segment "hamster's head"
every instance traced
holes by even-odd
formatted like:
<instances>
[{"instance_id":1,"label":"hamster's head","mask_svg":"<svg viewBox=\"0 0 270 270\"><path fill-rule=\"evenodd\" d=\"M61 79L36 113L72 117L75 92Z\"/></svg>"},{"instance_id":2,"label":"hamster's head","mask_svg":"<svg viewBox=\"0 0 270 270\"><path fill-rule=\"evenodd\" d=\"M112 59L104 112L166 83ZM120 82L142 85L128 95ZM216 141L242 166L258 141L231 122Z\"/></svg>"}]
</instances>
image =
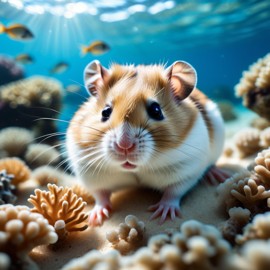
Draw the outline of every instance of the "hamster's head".
<instances>
[{"instance_id":1,"label":"hamster's head","mask_svg":"<svg viewBox=\"0 0 270 270\"><path fill-rule=\"evenodd\" d=\"M98 167L107 166L115 166L122 170L135 171L148 166L153 167L156 162L171 162L166 159L166 152L178 147L185 138L193 120L194 112L183 102L195 87L196 83L196 73L193 67L186 62L178 61L166 68L162 65L136 66L131 65L125 66L113 64L108 70L96 60L87 65L84 72L84 79L86 88L91 95L88 102L83 105L74 121L78 124L74 132L75 143L85 152L85 162Z\"/></svg>"}]
</instances>

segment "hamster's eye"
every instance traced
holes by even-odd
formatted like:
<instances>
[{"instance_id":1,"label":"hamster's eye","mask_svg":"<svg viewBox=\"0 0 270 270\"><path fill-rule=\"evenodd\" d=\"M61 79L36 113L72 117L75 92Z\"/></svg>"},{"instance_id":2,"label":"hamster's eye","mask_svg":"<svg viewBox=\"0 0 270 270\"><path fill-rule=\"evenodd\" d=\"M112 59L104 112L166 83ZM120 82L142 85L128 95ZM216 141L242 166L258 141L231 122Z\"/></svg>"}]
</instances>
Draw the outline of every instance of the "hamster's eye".
<instances>
[{"instance_id":1,"label":"hamster's eye","mask_svg":"<svg viewBox=\"0 0 270 270\"><path fill-rule=\"evenodd\" d=\"M107 121L109 118L112 112L112 108L108 105L106 105L106 106L102 111L102 119L100 120L104 121Z\"/></svg>"},{"instance_id":2,"label":"hamster's eye","mask_svg":"<svg viewBox=\"0 0 270 270\"><path fill-rule=\"evenodd\" d=\"M161 109L159 104L157 102L154 102L150 103L147 107L147 112L149 116L150 117L155 120L158 120L159 121L164 119L164 117Z\"/></svg>"}]
</instances>

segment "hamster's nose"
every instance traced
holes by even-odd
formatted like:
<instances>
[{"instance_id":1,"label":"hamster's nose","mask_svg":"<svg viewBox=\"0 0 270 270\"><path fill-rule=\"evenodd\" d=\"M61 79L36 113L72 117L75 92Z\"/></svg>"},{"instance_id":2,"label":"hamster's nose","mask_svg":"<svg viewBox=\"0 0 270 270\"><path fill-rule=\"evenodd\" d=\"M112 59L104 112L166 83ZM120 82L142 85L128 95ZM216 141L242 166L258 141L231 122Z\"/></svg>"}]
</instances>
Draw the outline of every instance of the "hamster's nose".
<instances>
[{"instance_id":1,"label":"hamster's nose","mask_svg":"<svg viewBox=\"0 0 270 270\"><path fill-rule=\"evenodd\" d=\"M131 153L135 150L136 146L136 144L134 143L122 145L120 143L116 143L115 141L114 145L114 149L115 147L116 152L123 154L126 154Z\"/></svg>"}]
</instances>

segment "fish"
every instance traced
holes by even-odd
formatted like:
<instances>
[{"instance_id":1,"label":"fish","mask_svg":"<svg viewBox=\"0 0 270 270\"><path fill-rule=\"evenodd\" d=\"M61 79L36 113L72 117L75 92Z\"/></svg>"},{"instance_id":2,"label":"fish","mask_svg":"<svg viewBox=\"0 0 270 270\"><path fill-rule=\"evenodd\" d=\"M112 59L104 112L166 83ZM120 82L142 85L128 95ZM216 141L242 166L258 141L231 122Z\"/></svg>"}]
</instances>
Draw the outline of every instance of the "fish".
<instances>
[{"instance_id":1,"label":"fish","mask_svg":"<svg viewBox=\"0 0 270 270\"><path fill-rule=\"evenodd\" d=\"M11 38L17 40L26 40L33 39L34 37L33 33L25 26L21 24L15 24L8 26L7 27L0 23L0 35L1 33L5 33Z\"/></svg>"},{"instance_id":2,"label":"fish","mask_svg":"<svg viewBox=\"0 0 270 270\"><path fill-rule=\"evenodd\" d=\"M17 55L14 59L15 61L20 63L23 64L32 64L34 61L33 57L31 55L27 54L21 54Z\"/></svg>"},{"instance_id":3,"label":"fish","mask_svg":"<svg viewBox=\"0 0 270 270\"><path fill-rule=\"evenodd\" d=\"M77 84L71 84L69 85L68 85L65 87L66 91L71 92L78 92L81 88L81 86Z\"/></svg>"},{"instance_id":4,"label":"fish","mask_svg":"<svg viewBox=\"0 0 270 270\"><path fill-rule=\"evenodd\" d=\"M59 74L64 72L68 69L69 65L68 63L64 62L60 62L58 63L50 69L50 73L53 74Z\"/></svg>"},{"instance_id":5,"label":"fish","mask_svg":"<svg viewBox=\"0 0 270 270\"><path fill-rule=\"evenodd\" d=\"M105 53L110 50L110 49L109 45L102 41L95 41L90 44L91 45L85 46L84 44L81 48L81 51L83 55L87 54L88 53L92 53L94 55L100 55Z\"/></svg>"}]
</instances>

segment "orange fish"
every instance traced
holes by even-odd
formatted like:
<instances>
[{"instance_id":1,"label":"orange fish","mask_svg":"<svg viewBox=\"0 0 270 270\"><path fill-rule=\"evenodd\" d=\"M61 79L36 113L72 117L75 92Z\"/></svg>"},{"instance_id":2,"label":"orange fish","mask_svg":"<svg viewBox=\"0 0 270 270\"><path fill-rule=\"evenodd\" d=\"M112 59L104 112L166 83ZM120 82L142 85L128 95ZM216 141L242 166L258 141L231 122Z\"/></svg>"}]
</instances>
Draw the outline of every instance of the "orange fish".
<instances>
[{"instance_id":1,"label":"orange fish","mask_svg":"<svg viewBox=\"0 0 270 270\"><path fill-rule=\"evenodd\" d=\"M0 35L1 33L5 33L11 38L17 40L28 40L34 38L34 36L32 32L25 26L21 24L14 24L10 26L7 27L2 24L0 24Z\"/></svg>"},{"instance_id":2,"label":"orange fish","mask_svg":"<svg viewBox=\"0 0 270 270\"><path fill-rule=\"evenodd\" d=\"M20 54L18 55L14 58L16 62L18 62L22 64L32 64L34 61L33 57L28 54Z\"/></svg>"},{"instance_id":3,"label":"orange fish","mask_svg":"<svg viewBox=\"0 0 270 270\"><path fill-rule=\"evenodd\" d=\"M86 46L82 46L81 49L82 54L91 53L94 55L100 55L105 53L110 50L110 49L109 45L108 45L102 41L95 41L90 44L91 45Z\"/></svg>"}]
</instances>

